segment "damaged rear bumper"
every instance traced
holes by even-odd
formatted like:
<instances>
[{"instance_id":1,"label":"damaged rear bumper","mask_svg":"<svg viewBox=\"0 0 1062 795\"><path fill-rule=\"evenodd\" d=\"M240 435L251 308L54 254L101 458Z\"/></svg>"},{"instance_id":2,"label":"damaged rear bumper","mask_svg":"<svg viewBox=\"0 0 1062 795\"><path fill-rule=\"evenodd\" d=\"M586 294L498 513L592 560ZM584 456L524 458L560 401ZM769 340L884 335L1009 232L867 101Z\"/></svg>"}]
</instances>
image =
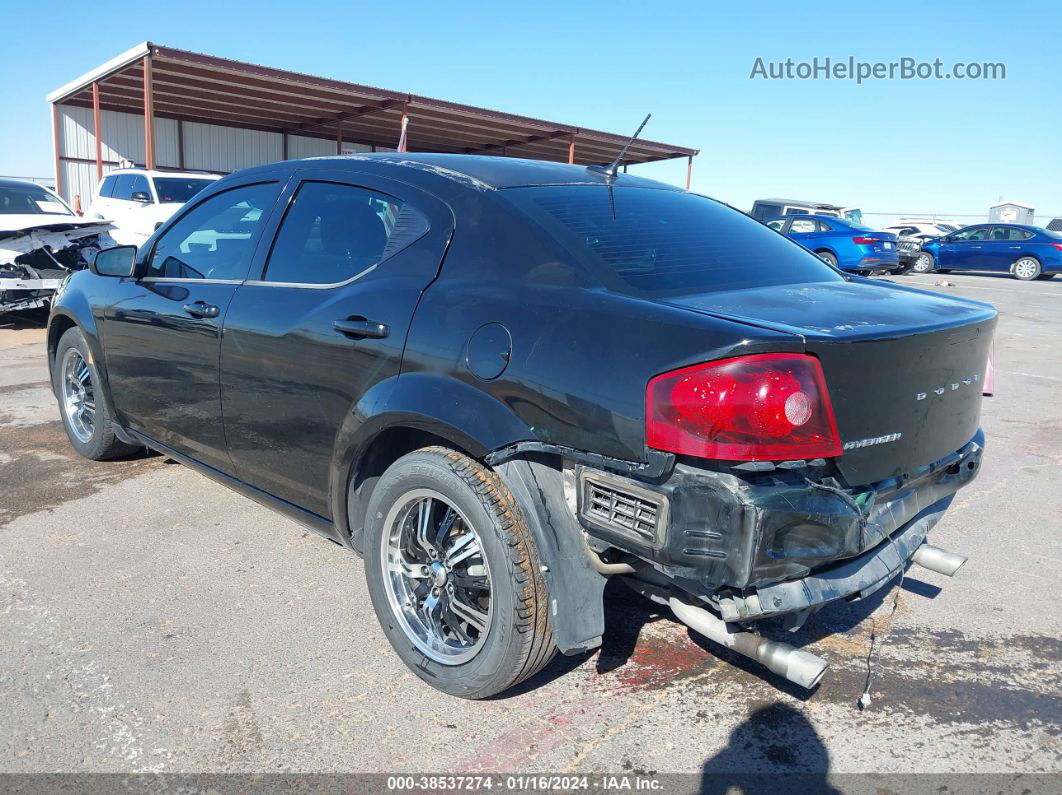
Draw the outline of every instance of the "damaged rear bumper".
<instances>
[{"instance_id":1,"label":"damaged rear bumper","mask_svg":"<svg viewBox=\"0 0 1062 795\"><path fill-rule=\"evenodd\" d=\"M962 449L914 472L862 488L842 488L823 468L777 469L768 473L746 473L680 464L661 482L632 481L581 467L577 474L579 518L594 547L615 546L652 564L637 575L659 586L674 586L713 607L725 621L750 622L783 615L808 614L833 601L865 597L882 587L903 569L950 504L955 492L977 476L983 452L983 435L980 431Z\"/></svg>"},{"instance_id":2,"label":"damaged rear bumper","mask_svg":"<svg viewBox=\"0 0 1062 795\"><path fill-rule=\"evenodd\" d=\"M953 498L949 496L925 510L895 533L885 542L859 556L797 580L759 587L744 593L734 592L719 595L715 603L723 621L748 622L794 613L814 612L829 603L843 599L850 600L868 597L896 577L906 566L917 550L925 542L928 532L943 515Z\"/></svg>"}]
</instances>

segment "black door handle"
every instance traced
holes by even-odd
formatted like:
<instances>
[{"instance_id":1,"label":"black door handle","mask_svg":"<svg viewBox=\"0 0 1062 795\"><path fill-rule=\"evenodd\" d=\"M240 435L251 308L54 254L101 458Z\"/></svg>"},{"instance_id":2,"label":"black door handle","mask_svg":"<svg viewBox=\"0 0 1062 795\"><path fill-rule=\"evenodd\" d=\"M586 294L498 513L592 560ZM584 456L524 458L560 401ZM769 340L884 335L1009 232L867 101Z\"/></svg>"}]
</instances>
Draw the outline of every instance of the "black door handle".
<instances>
[{"instance_id":1,"label":"black door handle","mask_svg":"<svg viewBox=\"0 0 1062 795\"><path fill-rule=\"evenodd\" d=\"M204 301L197 301L193 303L184 305L183 309L188 314L194 317L203 318L213 318L218 316L220 311L218 306L205 303Z\"/></svg>"},{"instance_id":2,"label":"black door handle","mask_svg":"<svg viewBox=\"0 0 1062 795\"><path fill-rule=\"evenodd\" d=\"M368 338L381 339L387 337L389 333L389 328L386 324L359 317L351 317L349 318L336 320L333 324L334 329L345 336L356 339Z\"/></svg>"}]
</instances>

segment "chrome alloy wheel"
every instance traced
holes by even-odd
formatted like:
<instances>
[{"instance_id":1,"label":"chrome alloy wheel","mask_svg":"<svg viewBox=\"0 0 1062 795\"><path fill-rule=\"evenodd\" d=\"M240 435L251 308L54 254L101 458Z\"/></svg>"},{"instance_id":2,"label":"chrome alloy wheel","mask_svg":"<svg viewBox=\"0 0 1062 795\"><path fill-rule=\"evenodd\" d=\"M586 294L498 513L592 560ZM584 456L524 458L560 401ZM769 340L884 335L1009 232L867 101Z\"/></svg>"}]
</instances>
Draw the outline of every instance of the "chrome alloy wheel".
<instances>
[{"instance_id":1,"label":"chrome alloy wheel","mask_svg":"<svg viewBox=\"0 0 1062 795\"><path fill-rule=\"evenodd\" d=\"M493 610L490 574L479 536L465 516L441 494L429 489L417 489L408 492L395 501L385 520L380 553L388 602L404 633L422 654L440 664L457 665L472 659L484 644L491 625Z\"/></svg>"},{"instance_id":2,"label":"chrome alloy wheel","mask_svg":"<svg viewBox=\"0 0 1062 795\"><path fill-rule=\"evenodd\" d=\"M932 257L927 253L924 252L920 253L912 270L919 273L924 273L929 272L932 268Z\"/></svg>"},{"instance_id":3,"label":"chrome alloy wheel","mask_svg":"<svg viewBox=\"0 0 1062 795\"><path fill-rule=\"evenodd\" d=\"M64 355L62 363L62 407L69 428L78 441L86 444L91 441L95 427L96 408L94 386L90 367L77 348L68 348Z\"/></svg>"}]
</instances>

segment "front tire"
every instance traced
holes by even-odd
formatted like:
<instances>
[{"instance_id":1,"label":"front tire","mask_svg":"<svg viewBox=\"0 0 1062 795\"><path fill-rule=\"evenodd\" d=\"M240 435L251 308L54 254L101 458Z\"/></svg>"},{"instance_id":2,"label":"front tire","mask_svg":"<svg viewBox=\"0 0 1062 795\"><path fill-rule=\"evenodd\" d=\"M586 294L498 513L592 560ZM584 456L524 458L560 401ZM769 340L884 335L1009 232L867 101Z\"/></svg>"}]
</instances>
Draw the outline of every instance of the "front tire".
<instances>
[{"instance_id":1,"label":"front tire","mask_svg":"<svg viewBox=\"0 0 1062 795\"><path fill-rule=\"evenodd\" d=\"M931 253L922 250L910 270L916 273L929 273L935 269L935 259Z\"/></svg>"},{"instance_id":2,"label":"front tire","mask_svg":"<svg viewBox=\"0 0 1062 795\"><path fill-rule=\"evenodd\" d=\"M135 452L138 448L121 441L115 434L112 412L101 387L98 371L82 332L76 327L67 330L59 341L52 366L52 384L59 403L61 419L71 444L79 454L91 460L106 460Z\"/></svg>"},{"instance_id":3,"label":"front tire","mask_svg":"<svg viewBox=\"0 0 1062 795\"><path fill-rule=\"evenodd\" d=\"M1012 264L1012 274L1018 279L1024 281L1031 281L1037 279L1041 274L1041 266L1038 260L1032 257L1021 257Z\"/></svg>"},{"instance_id":4,"label":"front tire","mask_svg":"<svg viewBox=\"0 0 1062 795\"><path fill-rule=\"evenodd\" d=\"M403 662L423 680L445 693L469 699L485 698L505 690L540 671L556 653L538 550L519 505L496 473L461 453L442 447L428 447L403 456L384 473L373 490L367 510L365 558L368 589L382 629Z\"/></svg>"}]
</instances>

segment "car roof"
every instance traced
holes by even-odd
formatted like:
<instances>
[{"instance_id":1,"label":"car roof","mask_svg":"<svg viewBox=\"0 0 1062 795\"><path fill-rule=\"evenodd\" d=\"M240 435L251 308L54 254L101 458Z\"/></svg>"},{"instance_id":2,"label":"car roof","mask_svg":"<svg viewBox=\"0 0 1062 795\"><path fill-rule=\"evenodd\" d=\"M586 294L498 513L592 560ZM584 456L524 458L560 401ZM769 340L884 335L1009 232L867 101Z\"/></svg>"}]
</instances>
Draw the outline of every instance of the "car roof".
<instances>
[{"instance_id":1,"label":"car roof","mask_svg":"<svg viewBox=\"0 0 1062 795\"><path fill-rule=\"evenodd\" d=\"M783 216L773 216L763 219L765 222L768 221L792 219L812 219L825 221L838 222L849 224L854 223L846 219L835 216L828 215L806 214L790 214Z\"/></svg>"},{"instance_id":2,"label":"car roof","mask_svg":"<svg viewBox=\"0 0 1062 795\"><path fill-rule=\"evenodd\" d=\"M7 187L22 187L31 186L41 188L51 192L54 190L47 186L33 181L13 178L0 178L0 186Z\"/></svg>"},{"instance_id":3,"label":"car roof","mask_svg":"<svg viewBox=\"0 0 1062 795\"><path fill-rule=\"evenodd\" d=\"M119 174L135 174L153 177L200 178L215 179L220 179L222 175L206 171L175 171L150 169L135 167L119 168L113 169L103 176L104 177Z\"/></svg>"},{"instance_id":4,"label":"car roof","mask_svg":"<svg viewBox=\"0 0 1062 795\"><path fill-rule=\"evenodd\" d=\"M757 199L755 203L774 203L788 205L815 207L821 209L834 209L838 210L847 208L846 206L829 203L801 200L777 198L767 198L763 199Z\"/></svg>"},{"instance_id":5,"label":"car roof","mask_svg":"<svg viewBox=\"0 0 1062 795\"><path fill-rule=\"evenodd\" d=\"M398 169L406 171L411 175L430 174L456 184L479 189L501 189L514 187L556 185L608 185L611 181L603 174L586 167L549 161L493 156L434 153L367 153L360 154L320 157L297 161L284 161L291 169L306 168L331 168L360 170L367 165L380 169L381 173ZM627 187L649 187L672 190L682 190L674 186L628 174L618 173L610 184Z\"/></svg>"}]
</instances>

